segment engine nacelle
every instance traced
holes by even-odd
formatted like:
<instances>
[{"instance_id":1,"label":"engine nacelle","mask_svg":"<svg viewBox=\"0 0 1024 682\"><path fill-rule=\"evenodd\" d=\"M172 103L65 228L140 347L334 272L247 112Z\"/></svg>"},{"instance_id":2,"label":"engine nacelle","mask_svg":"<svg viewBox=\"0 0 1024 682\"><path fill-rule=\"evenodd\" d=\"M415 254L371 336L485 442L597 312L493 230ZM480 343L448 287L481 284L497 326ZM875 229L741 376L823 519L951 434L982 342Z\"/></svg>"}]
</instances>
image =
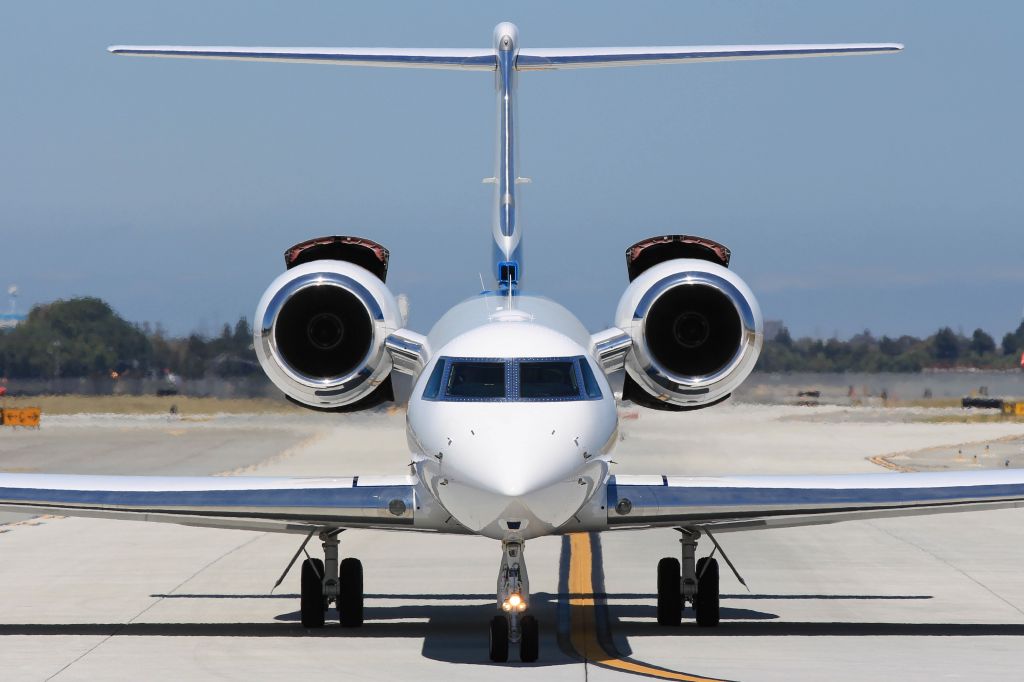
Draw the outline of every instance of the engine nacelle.
<instances>
[{"instance_id":1,"label":"engine nacelle","mask_svg":"<svg viewBox=\"0 0 1024 682\"><path fill-rule=\"evenodd\" d=\"M742 279L718 263L696 258L675 258L651 266L635 277L621 298L616 312L616 326L631 336L632 346L625 360L626 378L623 397L649 407L672 410L683 410L709 406L727 398L752 371L763 344L763 320L756 298Z\"/></svg>"},{"instance_id":2,"label":"engine nacelle","mask_svg":"<svg viewBox=\"0 0 1024 682\"><path fill-rule=\"evenodd\" d=\"M345 261L323 259L295 265L274 280L261 298L254 323L255 350L262 368L274 384L294 401L311 408L332 410L365 407L394 398L390 386L391 358L385 346L387 335L401 327L401 315L395 297L382 280L363 267Z\"/></svg>"}]
</instances>

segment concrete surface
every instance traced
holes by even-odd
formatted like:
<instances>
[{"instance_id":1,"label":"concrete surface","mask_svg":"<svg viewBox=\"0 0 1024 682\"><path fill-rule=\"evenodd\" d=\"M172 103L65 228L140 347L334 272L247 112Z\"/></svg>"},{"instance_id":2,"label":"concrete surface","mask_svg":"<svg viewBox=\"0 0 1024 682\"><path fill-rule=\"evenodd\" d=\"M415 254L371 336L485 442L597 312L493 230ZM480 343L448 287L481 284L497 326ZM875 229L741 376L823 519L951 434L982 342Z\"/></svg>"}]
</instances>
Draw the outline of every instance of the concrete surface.
<instances>
[{"instance_id":1,"label":"concrete surface","mask_svg":"<svg viewBox=\"0 0 1024 682\"><path fill-rule=\"evenodd\" d=\"M751 587L749 594L723 569L723 622L719 628L698 630L691 620L671 630L655 625L655 567L659 558L679 552L674 531L613 532L593 537L595 624L615 660L582 663L574 646L580 606L569 606L570 546L559 537L530 541L527 551L535 611L542 624L541 660L534 665L488 663L486 622L492 614L494 582L500 554L496 543L476 538L347 530L342 537L342 552L364 560L368 620L362 629L304 631L298 623L297 571L272 595L269 589L300 542L300 537L101 520L41 518L0 526L0 680L20 680L339 679L375 680L606 679L627 677L615 665L624 660L664 679L718 678L735 680L1020 679L1024 656L1024 512L996 511L730 534L719 537ZM293 418L244 416L185 422L156 418L54 418L39 432L0 433L0 470L148 473L370 474L399 472L406 462L403 413L387 414ZM729 405L683 415L643 412L625 422L616 465L618 473L838 473L882 470L866 457L901 454L900 466L912 466L918 450L926 464L952 445L1024 438L1024 423L917 424L904 412Z\"/></svg>"}]
</instances>

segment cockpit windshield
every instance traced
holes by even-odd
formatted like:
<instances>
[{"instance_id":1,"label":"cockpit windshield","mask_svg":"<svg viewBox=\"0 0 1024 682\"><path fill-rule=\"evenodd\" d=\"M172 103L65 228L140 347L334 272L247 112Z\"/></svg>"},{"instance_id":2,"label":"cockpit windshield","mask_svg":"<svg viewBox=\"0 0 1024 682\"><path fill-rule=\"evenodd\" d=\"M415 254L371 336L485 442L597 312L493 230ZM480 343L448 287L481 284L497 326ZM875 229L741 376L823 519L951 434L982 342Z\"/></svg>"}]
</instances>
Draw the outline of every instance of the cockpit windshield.
<instances>
[{"instance_id":1,"label":"cockpit windshield","mask_svg":"<svg viewBox=\"0 0 1024 682\"><path fill-rule=\"evenodd\" d=\"M579 356L563 358L519 358L515 359L479 358L439 358L425 385L422 397L427 400L462 402L467 401L547 402L560 401L599 400L602 395L597 379L586 358Z\"/></svg>"},{"instance_id":2,"label":"cockpit windshield","mask_svg":"<svg viewBox=\"0 0 1024 682\"><path fill-rule=\"evenodd\" d=\"M525 400L536 399L578 397L580 393L575 361L519 361L518 366L519 390L520 398Z\"/></svg>"},{"instance_id":3,"label":"cockpit windshield","mask_svg":"<svg viewBox=\"0 0 1024 682\"><path fill-rule=\"evenodd\" d=\"M504 362L487 362L453 361L448 371L445 395L456 398L482 398L487 399L504 398L506 394L506 386L505 379L506 367Z\"/></svg>"}]
</instances>

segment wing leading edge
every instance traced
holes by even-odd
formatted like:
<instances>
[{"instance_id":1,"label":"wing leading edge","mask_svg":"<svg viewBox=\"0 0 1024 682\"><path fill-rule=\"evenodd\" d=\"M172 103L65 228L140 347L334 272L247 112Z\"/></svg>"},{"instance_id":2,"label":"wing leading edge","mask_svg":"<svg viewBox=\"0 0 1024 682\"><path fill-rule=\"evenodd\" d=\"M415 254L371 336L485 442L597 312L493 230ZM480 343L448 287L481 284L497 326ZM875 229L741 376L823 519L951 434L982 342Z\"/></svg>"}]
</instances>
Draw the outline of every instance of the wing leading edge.
<instances>
[{"instance_id":1,"label":"wing leading edge","mask_svg":"<svg viewBox=\"0 0 1024 682\"><path fill-rule=\"evenodd\" d=\"M409 477L276 478L270 477L205 477L115 476L31 474L0 474L0 510L33 513L167 522L195 526L306 533L315 528L425 529L416 522L417 494L414 478Z\"/></svg>"},{"instance_id":2,"label":"wing leading edge","mask_svg":"<svg viewBox=\"0 0 1024 682\"><path fill-rule=\"evenodd\" d=\"M664 527L668 526L707 527L720 531L811 525L859 519L1013 507L1024 507L1024 469L923 473L889 473L819 476L741 476L716 478L661 476L613 476L607 487L607 528Z\"/></svg>"}]
</instances>

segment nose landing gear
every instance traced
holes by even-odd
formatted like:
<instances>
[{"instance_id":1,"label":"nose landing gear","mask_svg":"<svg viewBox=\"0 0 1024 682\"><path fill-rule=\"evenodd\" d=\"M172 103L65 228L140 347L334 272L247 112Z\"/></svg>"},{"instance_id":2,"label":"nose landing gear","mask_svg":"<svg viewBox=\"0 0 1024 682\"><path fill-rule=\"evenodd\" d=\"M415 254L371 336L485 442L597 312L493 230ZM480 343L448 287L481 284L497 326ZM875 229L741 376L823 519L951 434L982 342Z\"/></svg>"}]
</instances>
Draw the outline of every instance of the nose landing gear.
<instances>
[{"instance_id":1,"label":"nose landing gear","mask_svg":"<svg viewBox=\"0 0 1024 682\"><path fill-rule=\"evenodd\" d=\"M326 612L331 602L336 602L339 614L339 621L342 627L360 627L363 622L363 574L361 562L354 558L347 558L338 563L338 531L320 533L325 559L307 557L302 563L300 605L302 627L319 629L325 625Z\"/></svg>"},{"instance_id":2,"label":"nose landing gear","mask_svg":"<svg viewBox=\"0 0 1024 682\"><path fill-rule=\"evenodd\" d=\"M503 545L503 552L497 583L497 607L502 612L491 620L489 634L489 659L495 662L507 662L509 655L510 644L519 644L519 657L522 662L535 662L539 655L539 626L534 616L525 613L528 607L530 598L528 576L523 555L524 544L520 541L505 541Z\"/></svg>"}]
</instances>

